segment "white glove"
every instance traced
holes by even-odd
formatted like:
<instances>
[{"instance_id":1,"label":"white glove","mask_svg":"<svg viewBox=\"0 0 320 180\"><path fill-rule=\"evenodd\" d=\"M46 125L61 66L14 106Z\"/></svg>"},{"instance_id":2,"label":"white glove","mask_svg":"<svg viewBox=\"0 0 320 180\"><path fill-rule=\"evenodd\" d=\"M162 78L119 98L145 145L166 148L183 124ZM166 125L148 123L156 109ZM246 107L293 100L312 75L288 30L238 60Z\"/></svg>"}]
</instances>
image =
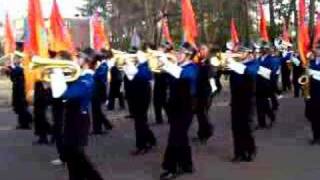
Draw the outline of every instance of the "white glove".
<instances>
[{"instance_id":1,"label":"white glove","mask_svg":"<svg viewBox=\"0 0 320 180\"><path fill-rule=\"evenodd\" d=\"M283 51L282 56L282 57L286 57L288 55L288 51Z\"/></svg>"},{"instance_id":2,"label":"white glove","mask_svg":"<svg viewBox=\"0 0 320 180\"><path fill-rule=\"evenodd\" d=\"M181 72L182 72L182 68L181 67L177 65L172 63L172 62L167 61L166 64L165 62L163 67L162 65L162 69L168 73L170 74L177 79L180 78Z\"/></svg>"},{"instance_id":3,"label":"white glove","mask_svg":"<svg viewBox=\"0 0 320 180\"><path fill-rule=\"evenodd\" d=\"M60 98L64 93L67 89L67 85L65 77L63 73L62 69L53 69L53 73L49 75L51 80L50 83L52 91L52 94L53 98Z\"/></svg>"},{"instance_id":4,"label":"white glove","mask_svg":"<svg viewBox=\"0 0 320 180\"><path fill-rule=\"evenodd\" d=\"M161 55L161 57L159 59L159 61L165 65L168 65L166 64L170 63L166 54L165 54Z\"/></svg>"},{"instance_id":5,"label":"white glove","mask_svg":"<svg viewBox=\"0 0 320 180\"><path fill-rule=\"evenodd\" d=\"M227 59L228 65L227 65L229 69L230 69L238 74L244 74L245 72L246 66L244 64L237 62L233 59L231 58L229 58Z\"/></svg>"},{"instance_id":6,"label":"white glove","mask_svg":"<svg viewBox=\"0 0 320 180\"><path fill-rule=\"evenodd\" d=\"M145 55L142 51L138 51L137 53L137 57L139 64L145 63L147 60L146 56Z\"/></svg>"},{"instance_id":7,"label":"white glove","mask_svg":"<svg viewBox=\"0 0 320 180\"><path fill-rule=\"evenodd\" d=\"M107 63L108 68L110 69L115 66L115 59L111 58L113 59L108 60Z\"/></svg>"},{"instance_id":8,"label":"white glove","mask_svg":"<svg viewBox=\"0 0 320 180\"><path fill-rule=\"evenodd\" d=\"M301 62L300 62L298 58L297 60L297 58L293 56L292 58L291 56L291 60L295 66L299 66Z\"/></svg>"},{"instance_id":9,"label":"white glove","mask_svg":"<svg viewBox=\"0 0 320 180\"><path fill-rule=\"evenodd\" d=\"M221 64L218 58L214 56L214 58L213 56L210 60L210 64L215 67L221 66L219 65Z\"/></svg>"},{"instance_id":10,"label":"white glove","mask_svg":"<svg viewBox=\"0 0 320 180\"><path fill-rule=\"evenodd\" d=\"M209 79L209 80L212 91L212 93L215 93L218 89L216 85L216 83L214 79L212 78Z\"/></svg>"},{"instance_id":11,"label":"white glove","mask_svg":"<svg viewBox=\"0 0 320 180\"><path fill-rule=\"evenodd\" d=\"M137 68L133 63L128 63L130 64L125 65L123 71L124 69L124 72L130 81L134 79L135 75L138 73L138 69Z\"/></svg>"},{"instance_id":12,"label":"white glove","mask_svg":"<svg viewBox=\"0 0 320 180\"><path fill-rule=\"evenodd\" d=\"M310 76L311 76L316 80L320 81L320 71L316 71L316 70L309 69L308 72Z\"/></svg>"},{"instance_id":13,"label":"white glove","mask_svg":"<svg viewBox=\"0 0 320 180\"><path fill-rule=\"evenodd\" d=\"M264 78L270 80L271 78L271 73L272 71L270 69L260 66L258 72L257 73Z\"/></svg>"}]
</instances>

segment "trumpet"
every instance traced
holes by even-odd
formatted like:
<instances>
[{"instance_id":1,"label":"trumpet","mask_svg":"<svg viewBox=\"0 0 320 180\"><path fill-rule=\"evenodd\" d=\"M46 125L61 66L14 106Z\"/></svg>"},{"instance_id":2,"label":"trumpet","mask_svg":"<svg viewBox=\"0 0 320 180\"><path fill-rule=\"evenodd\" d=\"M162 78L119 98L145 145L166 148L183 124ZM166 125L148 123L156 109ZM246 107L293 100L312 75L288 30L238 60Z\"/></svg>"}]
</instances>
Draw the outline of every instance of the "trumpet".
<instances>
[{"instance_id":1,"label":"trumpet","mask_svg":"<svg viewBox=\"0 0 320 180\"><path fill-rule=\"evenodd\" d=\"M237 60L238 61L240 61L245 58L244 55L245 57L244 53L225 53L219 52L221 53L216 53L218 54L210 59L211 62L210 62L212 66L217 67L222 70L226 70L227 68L228 62L228 58L233 58Z\"/></svg>"},{"instance_id":2,"label":"trumpet","mask_svg":"<svg viewBox=\"0 0 320 180\"><path fill-rule=\"evenodd\" d=\"M41 75L40 80L46 82L51 82L50 76L52 72L53 69L62 69L66 78L66 82L72 82L76 80L80 77L81 73L81 69L79 65L76 63L72 61L66 60L59 60L44 58L36 56L34 56L33 58L32 56L32 61L30 64L30 69L34 70L39 69Z\"/></svg>"},{"instance_id":3,"label":"trumpet","mask_svg":"<svg viewBox=\"0 0 320 180\"><path fill-rule=\"evenodd\" d=\"M177 60L176 56L172 54L161 52L163 51L159 51L148 49L147 48L146 52L143 52L143 54L148 60L149 66L151 70L152 71L157 73L161 72L160 68L161 64L159 60L160 57L165 56L171 61L176 62ZM114 55L114 60L116 65L119 69L123 69L123 66L127 64L127 61L130 61L135 64L138 62L138 53L134 54L129 54L125 52L117 50L112 49L112 51Z\"/></svg>"}]
</instances>

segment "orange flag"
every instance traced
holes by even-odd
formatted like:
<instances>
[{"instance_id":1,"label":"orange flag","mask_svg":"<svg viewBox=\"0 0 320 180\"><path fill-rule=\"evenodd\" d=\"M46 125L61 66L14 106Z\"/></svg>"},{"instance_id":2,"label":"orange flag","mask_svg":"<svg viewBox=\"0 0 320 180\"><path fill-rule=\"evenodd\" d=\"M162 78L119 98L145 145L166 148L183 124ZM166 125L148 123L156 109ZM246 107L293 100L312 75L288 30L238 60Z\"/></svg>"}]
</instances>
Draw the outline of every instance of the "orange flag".
<instances>
[{"instance_id":1,"label":"orange flag","mask_svg":"<svg viewBox=\"0 0 320 180\"><path fill-rule=\"evenodd\" d=\"M25 57L23 62L25 78L26 86L25 85L27 98L30 103L32 101L34 84L38 77L35 76L39 74L39 72L30 70L29 66L31 59L31 57L35 55L44 57L48 57L48 44L47 35L43 18L41 8L40 0L29 0L28 5L28 15L27 20L25 26L25 32L24 49Z\"/></svg>"},{"instance_id":2,"label":"orange flag","mask_svg":"<svg viewBox=\"0 0 320 180\"><path fill-rule=\"evenodd\" d=\"M317 13L317 19L315 28L315 32L314 32L315 34L313 43L313 47L314 47L319 43L320 39L320 13Z\"/></svg>"},{"instance_id":3,"label":"orange flag","mask_svg":"<svg viewBox=\"0 0 320 180\"><path fill-rule=\"evenodd\" d=\"M171 37L169 28L168 21L167 17L166 17L162 19L162 32L163 36L168 43L173 44L173 42L172 37Z\"/></svg>"},{"instance_id":4,"label":"orange flag","mask_svg":"<svg viewBox=\"0 0 320 180\"><path fill-rule=\"evenodd\" d=\"M5 55L11 54L14 53L14 52L16 48L16 43L14 35L10 22L9 16L10 15L6 14L5 24L4 31L4 51Z\"/></svg>"},{"instance_id":5,"label":"orange flag","mask_svg":"<svg viewBox=\"0 0 320 180\"><path fill-rule=\"evenodd\" d=\"M110 49L110 44L108 36L106 36L105 31L104 22L102 18L97 13L91 18L90 22L91 40L91 47L96 50L100 50L104 48L109 49Z\"/></svg>"},{"instance_id":6,"label":"orange flag","mask_svg":"<svg viewBox=\"0 0 320 180\"><path fill-rule=\"evenodd\" d=\"M54 0L53 3L50 19L49 37L49 49L56 52L61 51L68 51L72 53L75 53L75 49L69 31L65 25L62 17L57 3L56 0Z\"/></svg>"},{"instance_id":7,"label":"orange flag","mask_svg":"<svg viewBox=\"0 0 320 180\"><path fill-rule=\"evenodd\" d=\"M260 20L260 37L263 41L268 42L269 42L269 36L267 30L267 23L263 7L261 0L259 3Z\"/></svg>"},{"instance_id":8,"label":"orange flag","mask_svg":"<svg viewBox=\"0 0 320 180\"><path fill-rule=\"evenodd\" d=\"M307 23L306 18L306 7L305 0L299 0L299 5L298 28L298 48L301 60L304 67L307 67L308 65L307 55L309 47L310 40L309 36Z\"/></svg>"},{"instance_id":9,"label":"orange flag","mask_svg":"<svg viewBox=\"0 0 320 180\"><path fill-rule=\"evenodd\" d=\"M231 35L231 39L233 44L234 45L238 44L240 42L239 40L238 33L234 19L232 17L231 21L230 30Z\"/></svg>"},{"instance_id":10,"label":"orange flag","mask_svg":"<svg viewBox=\"0 0 320 180\"><path fill-rule=\"evenodd\" d=\"M182 23L184 34L184 41L189 43L193 46L196 47L196 39L198 35L197 25L195 13L194 13L192 5L191 0L181 0L182 4Z\"/></svg>"}]
</instances>

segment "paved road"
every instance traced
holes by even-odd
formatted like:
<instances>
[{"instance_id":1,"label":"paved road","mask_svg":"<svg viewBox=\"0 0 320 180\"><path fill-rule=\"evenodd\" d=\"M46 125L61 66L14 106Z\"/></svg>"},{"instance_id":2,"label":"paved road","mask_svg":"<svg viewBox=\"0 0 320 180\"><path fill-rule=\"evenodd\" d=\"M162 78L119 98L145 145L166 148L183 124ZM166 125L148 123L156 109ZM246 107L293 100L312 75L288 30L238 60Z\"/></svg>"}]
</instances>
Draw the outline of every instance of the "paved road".
<instances>
[{"instance_id":1,"label":"paved road","mask_svg":"<svg viewBox=\"0 0 320 180\"><path fill-rule=\"evenodd\" d=\"M194 159L196 171L193 175L180 177L179 180L240 180L315 180L319 180L320 176L320 147L312 147L307 144L310 134L309 123L304 119L303 112L304 107L302 99L285 98L281 100L281 107L279 111L278 122L273 130L259 131L255 134L259 152L258 156L255 162L251 163L233 164L228 161L232 155L232 138L231 140L229 109L226 102L227 96L223 95L212 109L210 113L216 125L216 133L215 138L210 141L207 146L202 146L198 144L194 143L193 148ZM125 112L119 112L110 114L116 127L110 134L98 137L91 137L88 152L100 171L102 172L106 180L151 180L158 179L160 172L160 167L168 132L168 126L151 126L159 141L159 147L151 153L142 157L131 157L128 152L134 147L134 134L132 121L123 119ZM4 180L66 180L67 176L65 168L61 167L53 167L48 162L56 157L55 147L51 146L33 146L32 142L34 138L31 131L19 131L13 130L15 123L15 115L11 112L10 108L2 107L0 111L0 177ZM192 136L196 134L196 122L189 134Z\"/></svg>"}]
</instances>

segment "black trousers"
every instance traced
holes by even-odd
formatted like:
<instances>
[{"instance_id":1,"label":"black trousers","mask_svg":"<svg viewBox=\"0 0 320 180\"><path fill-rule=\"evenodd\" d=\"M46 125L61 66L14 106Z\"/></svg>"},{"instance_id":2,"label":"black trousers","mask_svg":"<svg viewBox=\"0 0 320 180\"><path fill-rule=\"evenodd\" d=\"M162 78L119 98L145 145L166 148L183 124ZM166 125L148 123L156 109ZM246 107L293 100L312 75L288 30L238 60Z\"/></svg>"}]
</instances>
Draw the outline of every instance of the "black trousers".
<instances>
[{"instance_id":1,"label":"black trousers","mask_svg":"<svg viewBox=\"0 0 320 180\"><path fill-rule=\"evenodd\" d=\"M69 180L103 180L102 176L99 173L89 159L85 153L84 147L78 146L80 147L65 147L66 153L66 162L69 173Z\"/></svg>"},{"instance_id":2,"label":"black trousers","mask_svg":"<svg viewBox=\"0 0 320 180\"><path fill-rule=\"evenodd\" d=\"M16 111L16 113L18 117L18 123L19 127L26 128L28 128L30 125L32 121L32 116L28 109L26 108L28 107L23 107Z\"/></svg>"},{"instance_id":3,"label":"black trousers","mask_svg":"<svg viewBox=\"0 0 320 180\"><path fill-rule=\"evenodd\" d=\"M197 100L196 114L198 121L199 126L198 133L198 137L201 139L207 139L213 135L213 126L210 121L209 112L212 102L212 97L210 96L208 97L198 97Z\"/></svg>"},{"instance_id":4,"label":"black trousers","mask_svg":"<svg viewBox=\"0 0 320 180\"><path fill-rule=\"evenodd\" d=\"M43 105L35 105L34 108L34 117L35 135L36 135L41 139L46 139L49 134L51 134L51 126L49 122L48 121L46 114L47 109L47 105L41 104Z\"/></svg>"},{"instance_id":5,"label":"black trousers","mask_svg":"<svg viewBox=\"0 0 320 180\"><path fill-rule=\"evenodd\" d=\"M56 144L56 148L60 159L63 161L65 161L65 155L63 143L63 134L64 108L64 104L61 99L52 99L52 110L53 124L52 129L53 133L53 137Z\"/></svg>"},{"instance_id":6,"label":"black trousers","mask_svg":"<svg viewBox=\"0 0 320 180\"><path fill-rule=\"evenodd\" d=\"M291 75L290 71L289 66L288 68L287 64L283 64L282 67L281 75L282 77L282 90L285 91L291 90L291 86L290 73Z\"/></svg>"},{"instance_id":7,"label":"black trousers","mask_svg":"<svg viewBox=\"0 0 320 180\"><path fill-rule=\"evenodd\" d=\"M163 123L163 119L162 112L164 109L167 114L167 100L166 89L162 90L163 89L158 89L154 88L153 98L153 102L155 114L156 122L159 123Z\"/></svg>"},{"instance_id":8,"label":"black trousers","mask_svg":"<svg viewBox=\"0 0 320 180\"><path fill-rule=\"evenodd\" d=\"M100 99L96 97L95 97L93 98L92 99L92 103L91 101L92 107L92 114L93 128L93 132L98 133L102 132L102 125L106 128L104 129L108 129L112 128L112 126L111 122L107 119L105 114L102 111L102 103Z\"/></svg>"},{"instance_id":9,"label":"black trousers","mask_svg":"<svg viewBox=\"0 0 320 180\"><path fill-rule=\"evenodd\" d=\"M254 138L252 134L252 130L250 124L252 121L252 101L249 99L244 99L236 102L232 102L231 108L232 128L233 137L234 149L234 153L235 157L243 157L247 155L251 155L255 153L256 151L256 147Z\"/></svg>"},{"instance_id":10,"label":"black trousers","mask_svg":"<svg viewBox=\"0 0 320 180\"><path fill-rule=\"evenodd\" d=\"M314 102L313 100L310 100L306 101L306 116L309 121L310 121L311 125L311 127L314 141L315 140L320 140L320 121L318 113L319 111L320 103Z\"/></svg>"},{"instance_id":11,"label":"black trousers","mask_svg":"<svg viewBox=\"0 0 320 180\"><path fill-rule=\"evenodd\" d=\"M139 91L134 91L138 94L134 97L133 97L132 101L134 104L134 106L132 106L133 115L134 119L135 132L136 136L136 148L139 149L143 149L149 147L147 146L152 146L156 144L156 140L154 135L152 131L150 129L148 123L148 110L151 98L151 87L148 85L137 89L141 90L139 94L144 95L142 96L138 96Z\"/></svg>"},{"instance_id":12,"label":"black trousers","mask_svg":"<svg viewBox=\"0 0 320 180\"><path fill-rule=\"evenodd\" d=\"M128 79L125 78L124 84L125 92L125 96L127 103L129 112L129 116L130 114L132 117L133 113L133 109L134 105L133 100L132 100L135 95L134 94L132 91L133 91L132 85L132 81L131 83Z\"/></svg>"},{"instance_id":13,"label":"black trousers","mask_svg":"<svg viewBox=\"0 0 320 180\"><path fill-rule=\"evenodd\" d=\"M124 99L123 95L121 91L121 83L123 82L114 82L112 83L111 81L110 86L109 100L108 105L108 110L113 110L115 105L115 101L117 97L119 101L119 105L121 109L124 109L125 107L124 103Z\"/></svg>"},{"instance_id":14,"label":"black trousers","mask_svg":"<svg viewBox=\"0 0 320 180\"><path fill-rule=\"evenodd\" d=\"M192 153L191 148L189 144L188 132L191 126L193 113L191 109L187 111L173 111L169 110L168 118L169 117L170 128L168 140L168 144L165 152L164 159L162 165L163 169L172 172L176 172L180 168L185 171L189 171L193 169L192 157Z\"/></svg>"},{"instance_id":15,"label":"black trousers","mask_svg":"<svg viewBox=\"0 0 320 180\"><path fill-rule=\"evenodd\" d=\"M256 101L257 111L258 119L258 123L260 127L266 127L266 116L268 116L272 122L273 121L275 120L275 115L272 109L272 104L271 106L270 101L268 97L266 96L258 96L257 94Z\"/></svg>"}]
</instances>

